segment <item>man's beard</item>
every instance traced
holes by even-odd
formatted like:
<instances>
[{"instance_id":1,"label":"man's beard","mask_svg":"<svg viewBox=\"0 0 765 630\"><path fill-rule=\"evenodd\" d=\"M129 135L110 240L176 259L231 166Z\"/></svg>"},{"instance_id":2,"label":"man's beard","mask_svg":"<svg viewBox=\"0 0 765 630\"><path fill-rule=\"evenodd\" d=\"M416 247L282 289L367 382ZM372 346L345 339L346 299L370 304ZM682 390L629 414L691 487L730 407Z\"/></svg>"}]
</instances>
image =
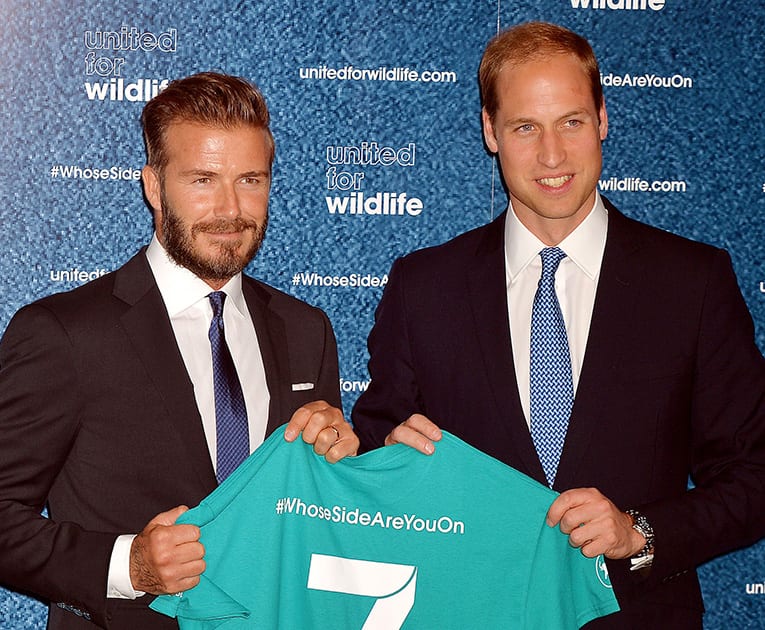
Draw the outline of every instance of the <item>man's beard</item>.
<instances>
[{"instance_id":1,"label":"man's beard","mask_svg":"<svg viewBox=\"0 0 765 630\"><path fill-rule=\"evenodd\" d=\"M161 227L166 251L177 264L188 269L200 278L206 281L224 282L242 271L255 256L264 239L268 222L268 214L261 224L238 217L234 219L219 218L211 221L194 223L189 232L183 221L169 205L163 188L161 192L162 214ZM243 254L239 254L236 245L223 243L217 245L218 253L207 257L202 256L194 247L195 238L199 233L215 234L235 231L241 232L252 230L253 240L248 250Z\"/></svg>"}]
</instances>

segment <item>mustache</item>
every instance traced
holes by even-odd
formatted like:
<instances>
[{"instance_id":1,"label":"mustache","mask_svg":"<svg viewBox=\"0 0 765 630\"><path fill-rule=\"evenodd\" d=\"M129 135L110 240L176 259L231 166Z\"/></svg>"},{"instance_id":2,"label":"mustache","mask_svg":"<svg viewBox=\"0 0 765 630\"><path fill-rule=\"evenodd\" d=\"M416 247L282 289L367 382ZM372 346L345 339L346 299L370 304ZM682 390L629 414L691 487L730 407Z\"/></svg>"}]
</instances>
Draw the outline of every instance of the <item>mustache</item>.
<instances>
[{"instance_id":1,"label":"mustache","mask_svg":"<svg viewBox=\"0 0 765 630\"><path fill-rule=\"evenodd\" d=\"M190 230L193 236L199 233L218 233L241 232L248 230L260 230L260 225L256 222L239 217L232 219L219 218L209 221L195 223Z\"/></svg>"}]
</instances>

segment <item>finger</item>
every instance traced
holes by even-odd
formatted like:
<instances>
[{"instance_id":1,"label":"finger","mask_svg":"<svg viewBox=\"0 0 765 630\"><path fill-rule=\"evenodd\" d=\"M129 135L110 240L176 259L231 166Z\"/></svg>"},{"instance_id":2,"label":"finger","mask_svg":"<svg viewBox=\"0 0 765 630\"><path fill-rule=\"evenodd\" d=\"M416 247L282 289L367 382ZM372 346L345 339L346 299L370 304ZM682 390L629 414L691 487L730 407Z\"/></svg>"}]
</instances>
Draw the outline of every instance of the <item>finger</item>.
<instances>
[{"instance_id":1,"label":"finger","mask_svg":"<svg viewBox=\"0 0 765 630\"><path fill-rule=\"evenodd\" d=\"M551 504L547 514L546 521L549 526L555 526L559 524L563 518L569 511L592 502L595 498L603 496L596 490L589 488L579 488L565 491L558 496ZM583 517L587 514L580 514L579 521L569 515L569 530L584 521L591 520Z\"/></svg>"},{"instance_id":2,"label":"finger","mask_svg":"<svg viewBox=\"0 0 765 630\"><path fill-rule=\"evenodd\" d=\"M197 528L180 529L185 526L173 526L173 527L150 531L146 537L148 541L146 548L149 555L154 561L165 564L171 564L196 560L203 558L205 552L203 544L199 540L199 532Z\"/></svg>"},{"instance_id":3,"label":"finger","mask_svg":"<svg viewBox=\"0 0 765 630\"><path fill-rule=\"evenodd\" d=\"M162 584L162 591L169 593L175 593L191 589L199 582L200 576L206 569L206 563L202 560L197 560L192 562L180 563L160 568L160 577Z\"/></svg>"},{"instance_id":4,"label":"finger","mask_svg":"<svg viewBox=\"0 0 765 630\"><path fill-rule=\"evenodd\" d=\"M413 414L406 420L406 425L420 433L432 441L439 441L442 437L441 429L427 417L421 414Z\"/></svg>"},{"instance_id":5,"label":"finger","mask_svg":"<svg viewBox=\"0 0 765 630\"><path fill-rule=\"evenodd\" d=\"M340 427L339 433L340 437L336 440L324 454L326 459L330 463L335 463L341 459L348 456L354 456L357 454L360 442L350 425L346 424Z\"/></svg>"},{"instance_id":6,"label":"finger","mask_svg":"<svg viewBox=\"0 0 765 630\"><path fill-rule=\"evenodd\" d=\"M560 529L564 534L570 534L580 529L584 526L594 526L599 520L600 516L598 510L593 510L591 504L585 504L581 505L577 505L568 509L562 516L559 523Z\"/></svg>"},{"instance_id":7,"label":"finger","mask_svg":"<svg viewBox=\"0 0 765 630\"><path fill-rule=\"evenodd\" d=\"M166 583L164 590L161 594L173 595L177 595L190 590L199 584L201 573L193 576L179 578L177 580Z\"/></svg>"},{"instance_id":8,"label":"finger","mask_svg":"<svg viewBox=\"0 0 765 630\"><path fill-rule=\"evenodd\" d=\"M592 558L596 557L604 553L605 551L601 542L594 540L590 540L581 545L579 548L581 552L585 557Z\"/></svg>"},{"instance_id":9,"label":"finger","mask_svg":"<svg viewBox=\"0 0 765 630\"><path fill-rule=\"evenodd\" d=\"M156 515L149 523L151 525L158 525L167 526L175 524L180 515L189 510L188 506L181 505L169 510Z\"/></svg>"},{"instance_id":10,"label":"finger","mask_svg":"<svg viewBox=\"0 0 765 630\"><path fill-rule=\"evenodd\" d=\"M330 463L334 463L347 456L354 455L358 452L359 444L359 440L348 422L342 421L343 422L330 424L321 428L313 444L314 451L318 454L325 456Z\"/></svg>"},{"instance_id":11,"label":"finger","mask_svg":"<svg viewBox=\"0 0 765 630\"><path fill-rule=\"evenodd\" d=\"M321 428L316 435L312 442L310 442L304 438L305 442L313 445L313 450L319 455L325 455L341 438L341 432L339 426L330 424Z\"/></svg>"},{"instance_id":12,"label":"finger","mask_svg":"<svg viewBox=\"0 0 765 630\"><path fill-rule=\"evenodd\" d=\"M290 442L294 441L300 434L307 423L313 411L309 406L314 403L309 403L309 405L302 406L295 411L289 421L285 430L284 436L287 441Z\"/></svg>"},{"instance_id":13,"label":"finger","mask_svg":"<svg viewBox=\"0 0 765 630\"><path fill-rule=\"evenodd\" d=\"M330 425L339 425L345 423L341 410L324 401L314 401L299 408L293 415L285 430L285 439L292 442L302 433L303 439L306 443L314 444L320 432Z\"/></svg>"},{"instance_id":14,"label":"finger","mask_svg":"<svg viewBox=\"0 0 765 630\"><path fill-rule=\"evenodd\" d=\"M570 501L566 496L565 491L554 500L548 509L546 517L546 522L548 526L553 527L561 523L561 521L564 515L570 508Z\"/></svg>"},{"instance_id":15,"label":"finger","mask_svg":"<svg viewBox=\"0 0 765 630\"><path fill-rule=\"evenodd\" d=\"M203 559L205 555L205 549L203 544L198 541L190 541L175 546L173 554L173 559L175 563L182 564L196 562Z\"/></svg>"},{"instance_id":16,"label":"finger","mask_svg":"<svg viewBox=\"0 0 765 630\"><path fill-rule=\"evenodd\" d=\"M326 408L318 409L313 412L302 433L303 441L308 444L315 444L319 439L328 450L334 443L342 437L341 432L342 427L347 424L344 419L341 411L335 407L327 406Z\"/></svg>"},{"instance_id":17,"label":"finger","mask_svg":"<svg viewBox=\"0 0 765 630\"><path fill-rule=\"evenodd\" d=\"M427 418L419 414L415 414L399 425L386 437L385 445L390 445L398 443L404 444L421 452L427 455L432 455L435 451L435 445L432 443L441 439L441 432L439 428Z\"/></svg>"},{"instance_id":18,"label":"finger","mask_svg":"<svg viewBox=\"0 0 765 630\"><path fill-rule=\"evenodd\" d=\"M605 527L600 524L596 524L591 527L585 526L581 530L590 530L589 534L577 531L573 533L569 538L572 546L578 547L585 557L594 557L602 554L608 557L615 558L621 546L618 531Z\"/></svg>"},{"instance_id":19,"label":"finger","mask_svg":"<svg viewBox=\"0 0 765 630\"><path fill-rule=\"evenodd\" d=\"M162 553L156 553L144 558L144 564L149 567L153 567L153 572L159 577L161 582L169 587L170 583L183 578L199 575L204 569L204 548L200 543L182 545L166 550Z\"/></svg>"},{"instance_id":20,"label":"finger","mask_svg":"<svg viewBox=\"0 0 765 630\"><path fill-rule=\"evenodd\" d=\"M572 547L579 548L592 542L597 536L596 527L591 524L584 522L580 522L577 526L565 532L562 524L561 527L561 531L569 535L569 542Z\"/></svg>"},{"instance_id":21,"label":"finger","mask_svg":"<svg viewBox=\"0 0 765 630\"><path fill-rule=\"evenodd\" d=\"M201 533L198 526L190 524L180 524L182 525L158 526L151 527L144 531L153 544L168 547L176 547L176 546L199 541Z\"/></svg>"}]
</instances>

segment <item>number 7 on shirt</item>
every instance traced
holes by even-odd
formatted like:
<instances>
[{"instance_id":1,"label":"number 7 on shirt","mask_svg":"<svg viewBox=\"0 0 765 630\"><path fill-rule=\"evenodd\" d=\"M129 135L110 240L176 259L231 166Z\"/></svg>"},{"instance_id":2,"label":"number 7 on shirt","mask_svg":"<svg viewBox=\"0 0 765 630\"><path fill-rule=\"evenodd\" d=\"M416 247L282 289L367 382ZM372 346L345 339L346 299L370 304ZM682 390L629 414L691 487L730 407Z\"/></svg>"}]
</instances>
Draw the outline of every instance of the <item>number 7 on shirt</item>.
<instances>
[{"instance_id":1,"label":"number 7 on shirt","mask_svg":"<svg viewBox=\"0 0 765 630\"><path fill-rule=\"evenodd\" d=\"M360 560L312 553L307 587L311 589L378 598L365 621L362 630L391 630L400 629L414 604L416 587L417 567L406 565Z\"/></svg>"}]
</instances>

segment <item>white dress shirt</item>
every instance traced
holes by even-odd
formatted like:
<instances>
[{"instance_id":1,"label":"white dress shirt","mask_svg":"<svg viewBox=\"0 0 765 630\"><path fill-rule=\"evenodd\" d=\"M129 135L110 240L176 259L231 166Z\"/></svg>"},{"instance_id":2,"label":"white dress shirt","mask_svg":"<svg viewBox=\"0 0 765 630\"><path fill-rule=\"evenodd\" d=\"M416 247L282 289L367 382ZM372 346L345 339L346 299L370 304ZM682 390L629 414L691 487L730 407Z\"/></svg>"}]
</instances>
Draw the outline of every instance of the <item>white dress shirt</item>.
<instances>
[{"instance_id":1,"label":"white dress shirt","mask_svg":"<svg viewBox=\"0 0 765 630\"><path fill-rule=\"evenodd\" d=\"M561 262L555 276L555 287L566 327L571 358L573 386L576 392L585 352L607 234L607 210L597 192L593 209L579 226L558 245L568 255ZM539 252L546 246L520 222L510 205L508 209L505 228L505 265L508 308L513 355L521 404L528 424L530 401L530 335L532 306L542 268Z\"/></svg>"},{"instance_id":2,"label":"white dress shirt","mask_svg":"<svg viewBox=\"0 0 765 630\"><path fill-rule=\"evenodd\" d=\"M155 233L147 249L146 255L166 308L177 343L193 388L213 466L216 466L216 427L211 348L207 332L212 319L212 308L207 297L212 288L189 270L176 264L169 256L157 239ZM267 423L270 398L256 332L242 292L242 276L238 273L220 289L227 295L223 312L225 334L232 358L241 382L249 426L249 444L251 453L264 441ZM107 589L108 597L131 599L144 594L133 590L129 575L129 562L130 548L134 535L119 536L115 544L111 559Z\"/></svg>"}]
</instances>

